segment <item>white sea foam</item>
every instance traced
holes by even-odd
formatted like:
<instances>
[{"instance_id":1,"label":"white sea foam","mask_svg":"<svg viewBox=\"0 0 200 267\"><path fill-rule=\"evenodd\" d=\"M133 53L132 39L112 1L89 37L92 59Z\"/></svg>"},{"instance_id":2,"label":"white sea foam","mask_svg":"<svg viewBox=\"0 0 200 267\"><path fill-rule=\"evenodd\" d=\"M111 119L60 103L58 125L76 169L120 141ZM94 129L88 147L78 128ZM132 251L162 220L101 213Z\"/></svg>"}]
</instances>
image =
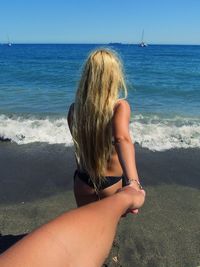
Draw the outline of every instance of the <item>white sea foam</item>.
<instances>
[{"instance_id":1,"label":"white sea foam","mask_svg":"<svg viewBox=\"0 0 200 267\"><path fill-rule=\"evenodd\" d=\"M159 151L166 150L174 148L193 148L197 147L200 148L200 119L196 118L184 118L180 117L168 118L162 118L162 119L157 116L147 116L137 115L134 119L130 125L130 129L133 141L139 143L143 147L147 148L154 151Z\"/></svg>"},{"instance_id":2,"label":"white sea foam","mask_svg":"<svg viewBox=\"0 0 200 267\"><path fill-rule=\"evenodd\" d=\"M9 117L5 115L0 115L0 135L1 139L9 139L13 142L15 142L18 144L26 144L34 142L46 142L50 144L61 144L63 143L67 145L72 145L72 140L70 132L68 127L66 118L61 118L53 119L48 117L40 119L38 118L33 118L13 117Z\"/></svg>"},{"instance_id":3,"label":"white sea foam","mask_svg":"<svg viewBox=\"0 0 200 267\"><path fill-rule=\"evenodd\" d=\"M193 148L197 147L200 148L200 119L196 118L183 118L177 117L171 118L161 118L157 116L145 116L139 115L134 117L134 118L130 125L130 131L133 141L148 149L155 151L160 151L175 148ZM0 139L5 140L10 140L20 145L35 142L46 142L50 144L64 144L68 146L72 146L72 138L68 127L66 118L55 118L51 117L41 118L27 117L0 115Z\"/></svg>"}]
</instances>

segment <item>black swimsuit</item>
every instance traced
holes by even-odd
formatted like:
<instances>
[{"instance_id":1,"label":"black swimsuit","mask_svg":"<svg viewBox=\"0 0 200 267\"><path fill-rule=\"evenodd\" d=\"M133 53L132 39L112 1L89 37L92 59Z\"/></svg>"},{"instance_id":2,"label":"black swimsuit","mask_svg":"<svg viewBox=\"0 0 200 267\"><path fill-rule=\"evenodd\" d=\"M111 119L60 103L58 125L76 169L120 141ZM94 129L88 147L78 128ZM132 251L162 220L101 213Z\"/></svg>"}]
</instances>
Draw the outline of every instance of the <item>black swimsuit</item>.
<instances>
[{"instance_id":1,"label":"black swimsuit","mask_svg":"<svg viewBox=\"0 0 200 267\"><path fill-rule=\"evenodd\" d=\"M105 180L103 180L98 188L99 191L111 186L118 182L122 179L122 186L128 185L127 184L127 182L125 176L121 175L123 176L107 176L106 175ZM76 170L74 174L74 180L77 175L81 181L82 181L89 186L93 188L94 188L94 185L90 177L86 172L82 172L78 170Z\"/></svg>"}]
</instances>

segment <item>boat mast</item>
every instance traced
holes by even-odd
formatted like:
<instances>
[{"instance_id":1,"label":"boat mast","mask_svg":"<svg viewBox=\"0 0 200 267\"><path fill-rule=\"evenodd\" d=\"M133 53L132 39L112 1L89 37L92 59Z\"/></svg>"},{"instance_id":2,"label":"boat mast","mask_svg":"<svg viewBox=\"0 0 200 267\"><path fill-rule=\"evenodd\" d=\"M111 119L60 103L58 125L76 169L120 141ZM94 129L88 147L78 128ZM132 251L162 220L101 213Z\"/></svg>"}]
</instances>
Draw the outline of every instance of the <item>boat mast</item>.
<instances>
[{"instance_id":1,"label":"boat mast","mask_svg":"<svg viewBox=\"0 0 200 267\"><path fill-rule=\"evenodd\" d=\"M143 28L142 35L141 43L144 43L144 30Z\"/></svg>"},{"instance_id":2,"label":"boat mast","mask_svg":"<svg viewBox=\"0 0 200 267\"><path fill-rule=\"evenodd\" d=\"M7 45L10 46L12 45L12 42L11 44L10 39L8 35L7 37Z\"/></svg>"},{"instance_id":3,"label":"boat mast","mask_svg":"<svg viewBox=\"0 0 200 267\"><path fill-rule=\"evenodd\" d=\"M141 47L146 47L149 45L145 42L144 41L144 30L143 28L142 34L141 43L138 45Z\"/></svg>"}]
</instances>

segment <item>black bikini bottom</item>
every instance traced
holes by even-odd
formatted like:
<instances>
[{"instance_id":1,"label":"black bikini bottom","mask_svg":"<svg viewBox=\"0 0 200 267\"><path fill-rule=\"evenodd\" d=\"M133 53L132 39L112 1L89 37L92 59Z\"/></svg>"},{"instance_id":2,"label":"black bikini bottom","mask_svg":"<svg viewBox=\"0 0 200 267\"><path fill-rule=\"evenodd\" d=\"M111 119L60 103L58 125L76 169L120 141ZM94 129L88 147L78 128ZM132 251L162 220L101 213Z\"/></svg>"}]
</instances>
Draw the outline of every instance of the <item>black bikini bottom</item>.
<instances>
[{"instance_id":1,"label":"black bikini bottom","mask_svg":"<svg viewBox=\"0 0 200 267\"><path fill-rule=\"evenodd\" d=\"M104 189L109 187L120 181L122 178L122 186L128 185L127 184L126 179L123 175L121 176L107 176L104 178L106 179L101 182L100 187L98 187L98 190L104 190ZM87 173L76 170L74 174L74 180L77 175L81 181L82 181L89 186L93 188L94 188L94 185L90 177Z\"/></svg>"}]
</instances>

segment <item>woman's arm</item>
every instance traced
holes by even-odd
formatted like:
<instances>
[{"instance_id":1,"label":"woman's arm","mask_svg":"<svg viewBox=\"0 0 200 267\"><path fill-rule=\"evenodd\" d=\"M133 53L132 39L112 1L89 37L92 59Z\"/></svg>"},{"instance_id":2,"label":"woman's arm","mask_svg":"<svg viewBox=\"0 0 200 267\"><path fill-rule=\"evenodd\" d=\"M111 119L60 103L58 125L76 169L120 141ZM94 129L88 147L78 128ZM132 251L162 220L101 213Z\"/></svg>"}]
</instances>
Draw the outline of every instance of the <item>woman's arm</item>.
<instances>
[{"instance_id":1,"label":"woman's arm","mask_svg":"<svg viewBox=\"0 0 200 267\"><path fill-rule=\"evenodd\" d=\"M125 213L127 209L134 209L139 208L143 205L145 197L145 193L143 190L139 191L135 190L131 186L127 186L117 193L100 201L95 202L77 209L67 212L50 222L36 230L17 243L12 247L0 256L0 267L56 267L100 267L107 257L113 241L117 225L121 215Z\"/></svg>"},{"instance_id":2,"label":"woman's arm","mask_svg":"<svg viewBox=\"0 0 200 267\"><path fill-rule=\"evenodd\" d=\"M130 107L127 101L124 100L120 100L117 105L114 112L113 121L113 134L115 141L115 148L117 152L119 160L121 164L125 177L129 179L129 180L134 179L138 180L138 175L136 166L134 145L132 142L129 132L129 125L131 113ZM137 189L139 189L137 182L133 182L133 186Z\"/></svg>"}]
</instances>

